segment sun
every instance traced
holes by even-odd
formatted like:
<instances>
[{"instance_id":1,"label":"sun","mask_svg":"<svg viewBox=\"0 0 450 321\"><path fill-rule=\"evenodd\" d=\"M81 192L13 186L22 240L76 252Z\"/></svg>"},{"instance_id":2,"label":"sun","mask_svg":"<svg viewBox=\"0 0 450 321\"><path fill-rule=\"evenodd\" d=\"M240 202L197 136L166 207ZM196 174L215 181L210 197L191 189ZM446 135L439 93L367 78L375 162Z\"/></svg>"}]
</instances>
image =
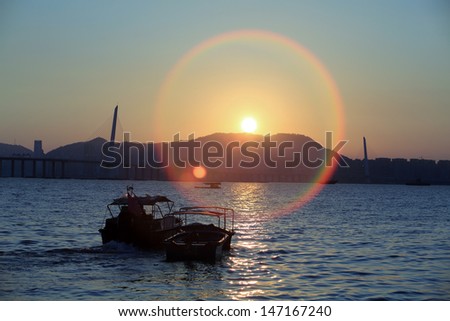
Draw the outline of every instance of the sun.
<instances>
[{"instance_id":1,"label":"sun","mask_svg":"<svg viewBox=\"0 0 450 321\"><path fill-rule=\"evenodd\" d=\"M255 119L251 117L247 117L243 119L241 123L241 128L244 132L249 133L254 133L257 127L257 123Z\"/></svg>"}]
</instances>

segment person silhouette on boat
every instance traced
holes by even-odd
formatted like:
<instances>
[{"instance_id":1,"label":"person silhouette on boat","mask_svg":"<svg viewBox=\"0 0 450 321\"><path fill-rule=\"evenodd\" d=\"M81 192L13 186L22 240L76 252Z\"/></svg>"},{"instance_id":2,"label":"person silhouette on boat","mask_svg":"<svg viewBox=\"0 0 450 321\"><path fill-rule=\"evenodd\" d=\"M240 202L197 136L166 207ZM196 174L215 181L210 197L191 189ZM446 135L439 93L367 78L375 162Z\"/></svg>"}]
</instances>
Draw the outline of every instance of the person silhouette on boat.
<instances>
[{"instance_id":1,"label":"person silhouette on boat","mask_svg":"<svg viewBox=\"0 0 450 321\"><path fill-rule=\"evenodd\" d=\"M127 193L128 205L128 210L130 214L138 216L143 215L145 215L145 211L143 206L144 205L140 204L139 200L135 195L131 193Z\"/></svg>"}]
</instances>

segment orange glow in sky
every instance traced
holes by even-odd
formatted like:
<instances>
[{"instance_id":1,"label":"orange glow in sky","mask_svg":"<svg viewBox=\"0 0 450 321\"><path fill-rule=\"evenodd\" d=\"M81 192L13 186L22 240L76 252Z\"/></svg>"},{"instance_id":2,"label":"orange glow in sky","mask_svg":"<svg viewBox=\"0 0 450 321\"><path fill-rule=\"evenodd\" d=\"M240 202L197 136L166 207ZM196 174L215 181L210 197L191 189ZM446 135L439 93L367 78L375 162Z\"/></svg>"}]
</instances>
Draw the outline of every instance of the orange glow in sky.
<instances>
[{"instance_id":1,"label":"orange glow in sky","mask_svg":"<svg viewBox=\"0 0 450 321\"><path fill-rule=\"evenodd\" d=\"M109 136L113 109L118 104L121 130L130 132L135 141L171 141L178 132L182 140L193 134L198 137L218 132L242 132L241 120L250 115L257 121L257 134L295 133L304 134L323 144L325 131L334 131L334 138L350 140L343 153L352 158L363 158L361 138L369 138L369 157L450 159L450 108L450 52L448 6L442 1L389 1L389 11L383 1L351 3L311 1L287 1L281 5L275 1L238 1L212 2L193 1L175 4L171 1L146 1L130 5L121 1L109 6L102 2L73 1L43 2L12 1L0 6L0 41L2 45L0 64L0 143L16 144L31 148L35 139L42 140L45 152L71 143Z\"/></svg>"},{"instance_id":2,"label":"orange glow in sky","mask_svg":"<svg viewBox=\"0 0 450 321\"><path fill-rule=\"evenodd\" d=\"M342 139L344 127L344 111L342 102L336 85L327 69L313 53L295 41L280 34L262 30L239 30L217 35L201 42L182 56L167 75L158 96L156 113L151 126L152 137L157 137L161 140L170 140L174 133L180 132L184 136L193 134L197 137L217 132L257 132L261 134L290 133L306 133L315 140L322 142L326 131L334 131L336 139ZM241 120L253 114L253 120L246 120L244 125Z\"/></svg>"}]
</instances>

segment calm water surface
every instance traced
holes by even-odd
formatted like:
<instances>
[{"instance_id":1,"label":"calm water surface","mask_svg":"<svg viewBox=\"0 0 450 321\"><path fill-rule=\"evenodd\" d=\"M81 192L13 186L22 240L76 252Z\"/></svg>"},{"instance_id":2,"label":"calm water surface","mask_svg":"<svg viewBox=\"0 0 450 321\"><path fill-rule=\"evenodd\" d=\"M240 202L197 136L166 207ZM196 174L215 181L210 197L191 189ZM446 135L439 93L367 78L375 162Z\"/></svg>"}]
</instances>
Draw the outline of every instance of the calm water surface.
<instances>
[{"instance_id":1,"label":"calm water surface","mask_svg":"<svg viewBox=\"0 0 450 321\"><path fill-rule=\"evenodd\" d=\"M86 180L55 180L0 178L0 300L450 300L450 186L423 187L378 185L328 185L309 203L284 214L280 211L308 190L308 184L256 183L224 183L221 190L195 189L191 183L102 181ZM127 184L133 184L137 194L163 194L175 201L177 207L198 204L206 204L233 207L237 213L235 226L237 233L233 239L231 252L216 264L193 262L166 262L164 251L145 252L119 243L102 245L98 231L107 216L106 204L124 192Z\"/></svg>"}]
</instances>

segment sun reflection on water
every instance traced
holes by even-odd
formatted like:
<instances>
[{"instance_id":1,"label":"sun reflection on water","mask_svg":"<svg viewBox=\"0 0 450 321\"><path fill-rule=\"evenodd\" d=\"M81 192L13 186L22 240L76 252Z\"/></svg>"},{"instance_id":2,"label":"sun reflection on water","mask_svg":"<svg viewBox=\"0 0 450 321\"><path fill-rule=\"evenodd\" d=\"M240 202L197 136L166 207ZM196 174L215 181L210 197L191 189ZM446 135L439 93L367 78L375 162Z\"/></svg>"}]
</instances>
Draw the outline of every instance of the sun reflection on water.
<instances>
[{"instance_id":1,"label":"sun reflection on water","mask_svg":"<svg viewBox=\"0 0 450 321\"><path fill-rule=\"evenodd\" d=\"M222 282L226 283L222 288L222 294L231 300L259 300L274 299L283 300L295 298L303 299L305 291L311 291L308 285L311 280L318 284L322 284L323 279L328 277L329 269L326 262L320 261L319 265L315 267L317 252L328 257L335 254L325 247L320 249L315 245L311 243L311 237L318 233L323 233L322 225L329 224L312 219L316 229L307 230L307 220L311 219L303 215L304 209L291 206L304 191L309 189L309 184L224 183L221 190L195 189L193 184L184 184L179 185L183 195L202 204L215 204L232 208L236 211L234 228L236 233L232 242L232 248L221 263L221 267L224 268ZM299 282L304 282L302 287L294 286ZM309 271L307 267L314 268L317 273ZM325 236L317 236L321 239Z\"/></svg>"},{"instance_id":2,"label":"sun reflection on water","mask_svg":"<svg viewBox=\"0 0 450 321\"><path fill-rule=\"evenodd\" d=\"M233 196L234 206L239 209L238 218L236 225L237 233L234 243L233 249L230 256L230 265L229 272L237 276L228 279L230 289L227 294L231 300L236 300L260 298L264 298L268 289L272 283L276 283L278 278L272 269L267 266L260 254L268 250L268 245L265 241L269 236L264 223L271 219L271 211L267 204L267 185L263 184L250 184L242 183L240 184L233 184L231 192Z\"/></svg>"}]
</instances>

